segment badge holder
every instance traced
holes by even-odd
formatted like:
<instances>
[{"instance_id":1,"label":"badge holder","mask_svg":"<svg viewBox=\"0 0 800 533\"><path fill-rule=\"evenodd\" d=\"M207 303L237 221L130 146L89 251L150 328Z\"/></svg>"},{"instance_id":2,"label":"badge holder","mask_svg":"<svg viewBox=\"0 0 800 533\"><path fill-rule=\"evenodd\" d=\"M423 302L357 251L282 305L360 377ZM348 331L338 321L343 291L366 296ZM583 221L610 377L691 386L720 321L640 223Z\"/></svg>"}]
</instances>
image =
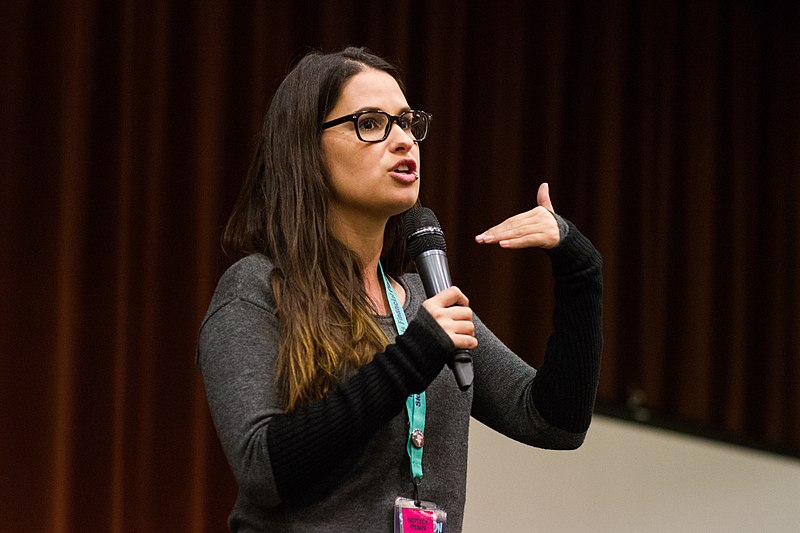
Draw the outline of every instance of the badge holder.
<instances>
[{"instance_id":1,"label":"badge holder","mask_svg":"<svg viewBox=\"0 0 800 533\"><path fill-rule=\"evenodd\" d=\"M394 525L394 533L446 533L446 527L447 513L432 502L420 501L416 501L413 499L398 497L395 502Z\"/></svg>"}]
</instances>

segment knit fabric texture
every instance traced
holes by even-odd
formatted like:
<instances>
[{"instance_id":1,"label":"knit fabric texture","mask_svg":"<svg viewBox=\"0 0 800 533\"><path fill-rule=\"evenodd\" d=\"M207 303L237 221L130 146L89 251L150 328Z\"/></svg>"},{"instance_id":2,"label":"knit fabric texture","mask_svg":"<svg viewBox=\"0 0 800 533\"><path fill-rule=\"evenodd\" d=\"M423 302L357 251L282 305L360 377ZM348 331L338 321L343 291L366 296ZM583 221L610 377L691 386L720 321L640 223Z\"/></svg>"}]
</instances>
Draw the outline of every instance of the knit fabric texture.
<instances>
[{"instance_id":1,"label":"knit fabric texture","mask_svg":"<svg viewBox=\"0 0 800 533\"><path fill-rule=\"evenodd\" d=\"M354 531L393 532L393 504L396 496L412 497L413 489L407 452L408 420L404 406L407 395L425 390L428 402L420 497L443 506L448 513L447 531L460 533L465 505L469 416L518 441L541 448L573 449L581 445L589 426L597 387L602 346L601 319L601 257L594 247L570 222L560 246L548 251L553 269L555 300L552 332L547 343L543 365L536 371L510 350L475 316L477 347L473 352L475 379L467 392L460 392L445 362L454 345L421 304L426 297L419 276L407 273L398 280L406 291L404 310L410 323L407 331L398 337L392 316L374 317L393 343L322 398L287 414L283 408L284 390L276 383L275 372L280 328L269 280L272 264L265 255L250 255L231 266L220 280L200 330L198 359L214 424L240 490L228 523L232 531L327 532Z\"/></svg>"}]
</instances>

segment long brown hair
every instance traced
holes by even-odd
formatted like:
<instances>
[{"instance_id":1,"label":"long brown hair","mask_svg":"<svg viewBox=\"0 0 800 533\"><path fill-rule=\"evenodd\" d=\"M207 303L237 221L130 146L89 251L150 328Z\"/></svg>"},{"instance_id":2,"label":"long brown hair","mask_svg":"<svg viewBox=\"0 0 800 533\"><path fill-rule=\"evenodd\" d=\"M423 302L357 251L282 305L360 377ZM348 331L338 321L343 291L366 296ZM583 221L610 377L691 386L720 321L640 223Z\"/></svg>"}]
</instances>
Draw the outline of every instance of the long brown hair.
<instances>
[{"instance_id":1,"label":"long brown hair","mask_svg":"<svg viewBox=\"0 0 800 533\"><path fill-rule=\"evenodd\" d=\"M274 265L270 282L275 296L281 327L277 377L285 388L287 411L325 394L337 381L368 361L389 342L372 317L373 311L364 288L361 260L331 234L328 224L329 183L321 152L320 138L323 119L337 102L344 84L350 77L369 68L388 72L403 87L398 71L393 65L362 48L349 47L332 55L314 52L301 59L279 86L266 113L260 140L245 182L223 235L223 246L245 253L261 253L269 257ZM381 262L388 276L400 276L409 266L402 229L402 215L390 217L385 230Z\"/></svg>"}]
</instances>

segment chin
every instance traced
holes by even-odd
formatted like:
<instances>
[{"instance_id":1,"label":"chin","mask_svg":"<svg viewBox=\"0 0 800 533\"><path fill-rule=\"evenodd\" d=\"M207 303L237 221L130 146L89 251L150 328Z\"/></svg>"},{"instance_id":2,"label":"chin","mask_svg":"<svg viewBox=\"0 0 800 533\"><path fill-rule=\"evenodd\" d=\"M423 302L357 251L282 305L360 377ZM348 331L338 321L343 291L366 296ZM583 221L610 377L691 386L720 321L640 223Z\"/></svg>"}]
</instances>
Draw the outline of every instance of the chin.
<instances>
[{"instance_id":1,"label":"chin","mask_svg":"<svg viewBox=\"0 0 800 533\"><path fill-rule=\"evenodd\" d=\"M398 214L403 213L416 205L418 200L418 195L415 195L413 198L403 204Z\"/></svg>"}]
</instances>

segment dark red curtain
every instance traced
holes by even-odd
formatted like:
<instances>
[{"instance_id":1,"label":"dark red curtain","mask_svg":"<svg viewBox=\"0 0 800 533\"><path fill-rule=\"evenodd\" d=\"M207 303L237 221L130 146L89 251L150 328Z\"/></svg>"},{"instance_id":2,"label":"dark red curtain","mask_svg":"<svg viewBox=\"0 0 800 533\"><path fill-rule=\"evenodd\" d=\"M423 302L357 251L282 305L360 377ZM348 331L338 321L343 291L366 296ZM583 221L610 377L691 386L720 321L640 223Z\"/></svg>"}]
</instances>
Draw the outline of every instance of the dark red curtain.
<instances>
[{"instance_id":1,"label":"dark red curtain","mask_svg":"<svg viewBox=\"0 0 800 533\"><path fill-rule=\"evenodd\" d=\"M553 307L548 263L541 251L510 252L476 246L471 236L512 214L534 206L537 183L549 180L555 208L595 241L605 258L605 346L599 406L631 406L639 418L662 417L800 456L800 263L800 101L800 15L795 4L774 2L480 2L466 10L460 2L283 2L5 2L0 9L1 196L0 219L0 529L10 531L222 531L236 491L210 421L194 357L196 333L218 277L231 260L219 250L220 233L244 175L264 111L275 88L294 62L310 49L336 50L347 44L364 44L403 66L411 104L434 113L433 131L424 145L423 202L435 210L447 234L453 278L471 298L473 308L505 341L533 364L539 363Z\"/></svg>"}]
</instances>

